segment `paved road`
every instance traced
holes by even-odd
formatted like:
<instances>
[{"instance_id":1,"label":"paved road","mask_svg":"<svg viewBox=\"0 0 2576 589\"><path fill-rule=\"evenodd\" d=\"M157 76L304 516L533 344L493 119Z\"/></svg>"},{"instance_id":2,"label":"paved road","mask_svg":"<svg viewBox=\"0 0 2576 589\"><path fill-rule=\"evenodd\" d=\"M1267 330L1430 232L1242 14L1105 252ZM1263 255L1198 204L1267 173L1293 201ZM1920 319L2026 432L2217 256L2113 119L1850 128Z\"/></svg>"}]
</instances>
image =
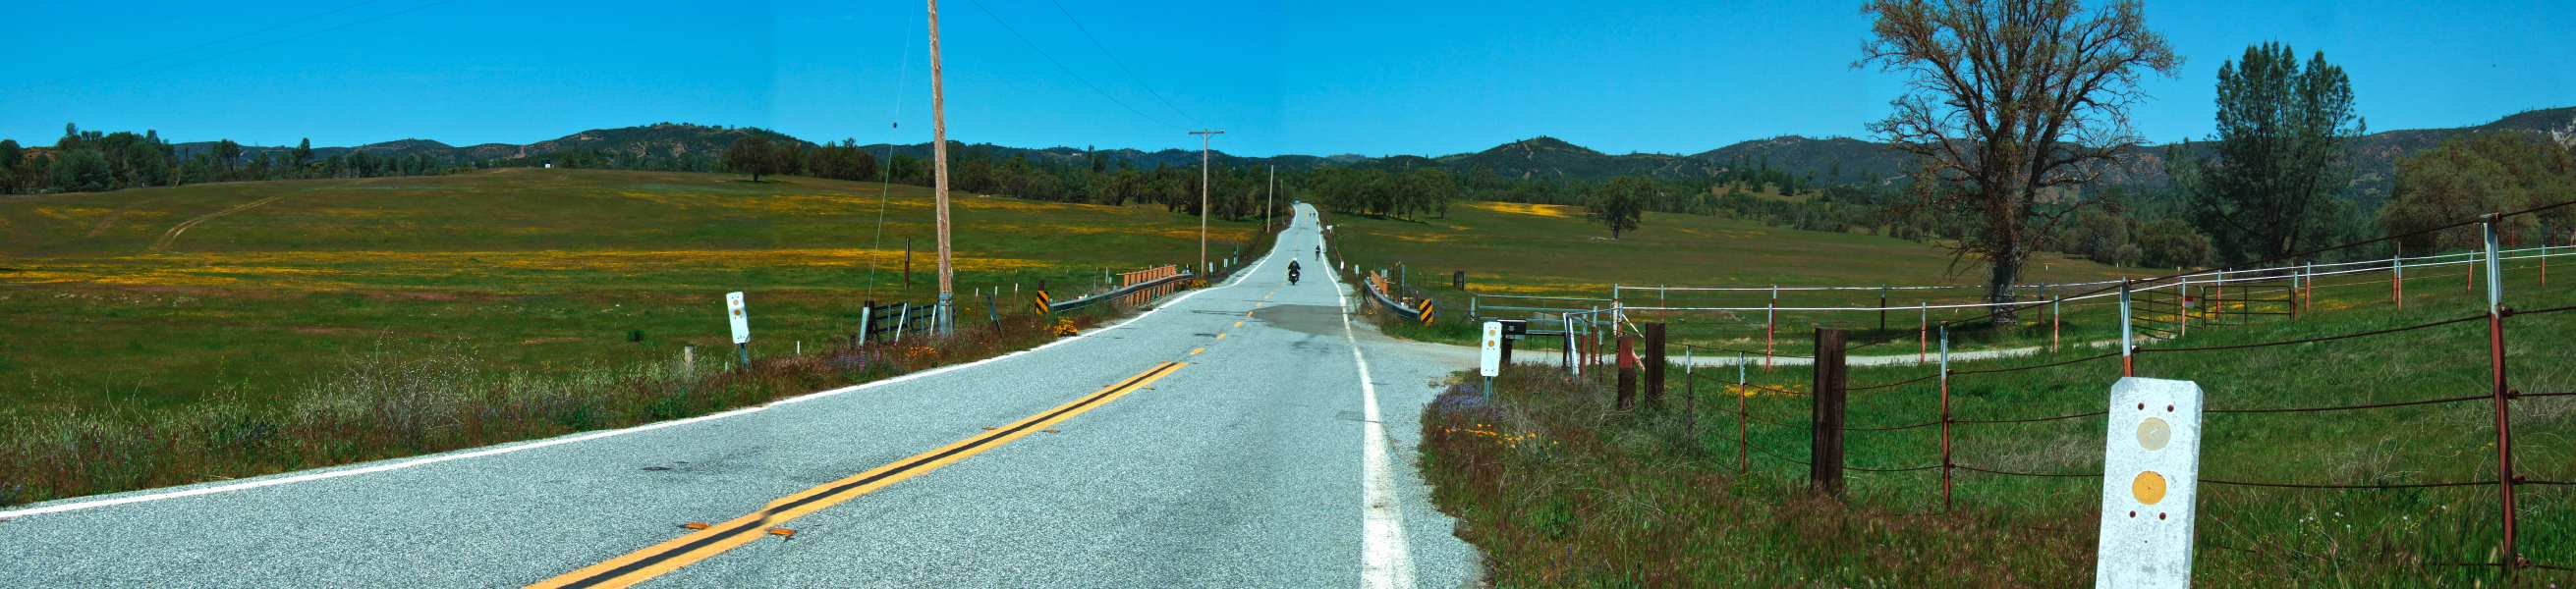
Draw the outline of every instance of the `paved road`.
<instances>
[{"instance_id":1,"label":"paved road","mask_svg":"<svg viewBox=\"0 0 2576 589\"><path fill-rule=\"evenodd\" d=\"M1419 412L1440 378L1473 362L1449 348L1393 341L1344 319L1348 291L1317 270L1300 287L1283 284L1291 255L1312 264L1318 238L1312 215L1303 213L1272 255L1235 283L1182 295L1140 318L1013 356L706 418L405 460L0 510L0 587L522 587L534 584L661 587L1452 587L1474 583L1476 553L1450 534L1454 522L1431 508L1412 464ZM620 562L645 562L614 578L574 574ZM760 533L771 527L793 529L792 537Z\"/></svg>"}]
</instances>

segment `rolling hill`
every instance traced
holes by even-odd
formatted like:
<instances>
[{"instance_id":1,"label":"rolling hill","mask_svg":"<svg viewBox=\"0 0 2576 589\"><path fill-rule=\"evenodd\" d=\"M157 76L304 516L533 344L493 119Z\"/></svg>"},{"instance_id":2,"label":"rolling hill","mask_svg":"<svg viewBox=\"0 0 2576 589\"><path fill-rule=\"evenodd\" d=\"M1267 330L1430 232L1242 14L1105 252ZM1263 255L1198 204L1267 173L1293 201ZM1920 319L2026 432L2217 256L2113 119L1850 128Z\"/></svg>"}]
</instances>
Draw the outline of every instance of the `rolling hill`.
<instances>
[{"instance_id":1,"label":"rolling hill","mask_svg":"<svg viewBox=\"0 0 2576 589\"><path fill-rule=\"evenodd\" d=\"M1438 156L1404 155L1369 157L1355 155L1246 157L1213 150L1209 160L1227 166L1275 165L1287 171L1342 166L1400 171L1436 166L1461 175L1481 171L1507 179L1547 178L1598 182L1616 176L1641 174L1664 179L1701 178L1739 165L1766 165L1814 178L1821 185L1854 185L1900 181L1909 158L1886 149L1888 144L1845 137L1814 138L1786 135L1745 141L1690 155L1643 153L1612 155L1546 136L1501 144L1481 151ZM660 123L646 126L590 130L524 145L495 143L456 147L435 140L408 139L350 147L315 148L318 158L357 152L399 157L425 154L451 162L539 157L577 147L615 154L667 156L690 154L712 157L743 136L760 134L782 143L814 143L765 129ZM2543 134L2576 130L2576 106L2525 111L2475 126L2394 130L2366 134L2357 141L2353 199L2371 208L2384 201L2392 187L2396 160L2462 133L2499 130ZM963 150L979 150L994 157L1071 162L1094 156L1139 167L1197 165L1202 154L1192 149L1150 150L1061 146L1042 148L956 143ZM2161 188L2169 183L2163 163L2170 150L2200 150L2201 142L2143 146L2132 151L2125 164L2111 171L2109 184L2137 188ZM930 158L929 143L864 145L869 152ZM245 147L250 156L289 149L281 146ZM178 144L184 152L210 149L210 141Z\"/></svg>"}]
</instances>

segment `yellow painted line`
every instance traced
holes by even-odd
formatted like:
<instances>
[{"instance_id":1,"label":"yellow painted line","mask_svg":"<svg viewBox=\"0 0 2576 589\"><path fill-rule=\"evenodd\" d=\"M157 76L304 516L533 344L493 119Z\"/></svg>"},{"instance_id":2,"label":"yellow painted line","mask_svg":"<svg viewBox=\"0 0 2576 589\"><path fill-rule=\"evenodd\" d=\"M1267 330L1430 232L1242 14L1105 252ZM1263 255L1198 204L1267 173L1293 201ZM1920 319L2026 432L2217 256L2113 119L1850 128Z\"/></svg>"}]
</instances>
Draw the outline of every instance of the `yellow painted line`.
<instances>
[{"instance_id":1,"label":"yellow painted line","mask_svg":"<svg viewBox=\"0 0 2576 589\"><path fill-rule=\"evenodd\" d=\"M1246 316L1248 317L1252 316L1253 312L1251 311L1247 311Z\"/></svg>"},{"instance_id":2,"label":"yellow painted line","mask_svg":"<svg viewBox=\"0 0 2576 589\"><path fill-rule=\"evenodd\" d=\"M1192 355L1196 355L1204 352L1205 348L1198 348L1189 353Z\"/></svg>"},{"instance_id":3,"label":"yellow painted line","mask_svg":"<svg viewBox=\"0 0 2576 589\"><path fill-rule=\"evenodd\" d=\"M1238 321L1232 326L1236 327L1240 327L1242 326L1244 322L1240 321Z\"/></svg>"},{"instance_id":4,"label":"yellow painted line","mask_svg":"<svg viewBox=\"0 0 2576 589\"><path fill-rule=\"evenodd\" d=\"M768 503L764 509L724 523L532 585L527 588L617 588L631 586L760 539L773 527L999 446L1143 388L1187 364L1168 361L1120 383L1013 424L847 478L817 486Z\"/></svg>"}]
</instances>

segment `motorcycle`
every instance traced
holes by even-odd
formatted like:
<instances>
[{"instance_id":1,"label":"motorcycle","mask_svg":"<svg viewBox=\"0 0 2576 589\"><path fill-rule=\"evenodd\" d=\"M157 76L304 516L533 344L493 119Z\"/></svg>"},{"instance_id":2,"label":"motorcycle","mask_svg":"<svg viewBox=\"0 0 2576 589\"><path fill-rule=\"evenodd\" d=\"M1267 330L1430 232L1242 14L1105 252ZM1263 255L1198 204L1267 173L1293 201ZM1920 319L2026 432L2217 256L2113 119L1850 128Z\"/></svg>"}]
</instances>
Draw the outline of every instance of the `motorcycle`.
<instances>
[{"instance_id":1,"label":"motorcycle","mask_svg":"<svg viewBox=\"0 0 2576 589\"><path fill-rule=\"evenodd\" d=\"M1300 278L1300 269L1293 267L1288 270L1288 279L1291 285L1293 286L1297 284Z\"/></svg>"}]
</instances>

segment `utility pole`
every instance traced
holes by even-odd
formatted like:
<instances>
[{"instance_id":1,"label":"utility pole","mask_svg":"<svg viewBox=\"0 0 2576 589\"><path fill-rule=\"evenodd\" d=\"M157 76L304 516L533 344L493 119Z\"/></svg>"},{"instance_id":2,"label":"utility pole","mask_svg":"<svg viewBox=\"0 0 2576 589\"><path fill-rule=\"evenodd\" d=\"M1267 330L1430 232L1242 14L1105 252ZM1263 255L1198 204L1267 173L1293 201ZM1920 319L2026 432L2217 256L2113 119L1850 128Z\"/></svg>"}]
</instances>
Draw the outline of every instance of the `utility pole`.
<instances>
[{"instance_id":1,"label":"utility pole","mask_svg":"<svg viewBox=\"0 0 2576 589\"><path fill-rule=\"evenodd\" d=\"M928 35L933 98L936 224L938 253L939 297L935 308L934 325L941 334L949 333L952 325L949 318L953 293L950 229L948 161L945 150L944 103L937 5L937 0L928 0Z\"/></svg>"},{"instance_id":2,"label":"utility pole","mask_svg":"<svg viewBox=\"0 0 2576 589\"><path fill-rule=\"evenodd\" d=\"M1267 165L1269 177L1267 184L1267 191L1265 195L1265 234L1271 230L1272 212L1274 208L1275 192L1275 165Z\"/></svg>"},{"instance_id":3,"label":"utility pole","mask_svg":"<svg viewBox=\"0 0 2576 589\"><path fill-rule=\"evenodd\" d=\"M1201 136L1203 144L1202 155L1202 206L1199 212L1201 217L1200 246L1200 271L1205 272L1207 267L1206 250L1210 196L1209 181L1209 139L1216 134L1222 134L1226 131L1221 130L1205 130L1188 132L1192 134Z\"/></svg>"}]
</instances>

